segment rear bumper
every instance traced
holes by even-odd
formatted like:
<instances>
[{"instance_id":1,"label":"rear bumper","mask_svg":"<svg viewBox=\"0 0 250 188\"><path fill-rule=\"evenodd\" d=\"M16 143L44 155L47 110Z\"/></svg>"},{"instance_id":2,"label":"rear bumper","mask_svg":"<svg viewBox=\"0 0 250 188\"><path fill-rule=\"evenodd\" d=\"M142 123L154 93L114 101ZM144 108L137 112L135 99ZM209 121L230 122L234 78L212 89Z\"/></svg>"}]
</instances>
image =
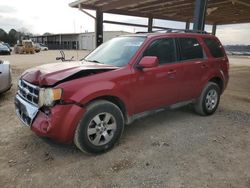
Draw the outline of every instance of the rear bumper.
<instances>
[{"instance_id":1,"label":"rear bumper","mask_svg":"<svg viewBox=\"0 0 250 188\"><path fill-rule=\"evenodd\" d=\"M18 95L16 95L15 103L16 107L16 113L19 118L25 125L30 126L31 130L40 136L47 137L59 142L65 143L69 143L73 140L76 127L84 114L85 109L76 105L72 104L66 105L57 105L51 108L48 115L43 112L33 105L27 102Z\"/></svg>"},{"instance_id":2,"label":"rear bumper","mask_svg":"<svg viewBox=\"0 0 250 188\"><path fill-rule=\"evenodd\" d=\"M223 79L224 78L223 84L223 88L221 92L221 94L224 93L224 92L228 85L229 79L229 75L227 74L228 75L224 75Z\"/></svg>"}]
</instances>

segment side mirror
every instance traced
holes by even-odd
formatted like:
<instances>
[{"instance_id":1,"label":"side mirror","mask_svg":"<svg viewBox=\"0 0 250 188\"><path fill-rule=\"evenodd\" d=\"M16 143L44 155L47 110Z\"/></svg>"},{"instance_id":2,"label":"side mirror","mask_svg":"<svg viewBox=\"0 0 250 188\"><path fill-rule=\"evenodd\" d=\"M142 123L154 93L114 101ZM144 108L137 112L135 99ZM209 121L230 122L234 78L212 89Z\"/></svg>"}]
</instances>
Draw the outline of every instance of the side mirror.
<instances>
[{"instance_id":1,"label":"side mirror","mask_svg":"<svg viewBox=\"0 0 250 188\"><path fill-rule=\"evenodd\" d=\"M138 68L142 69L145 68L153 68L158 66L159 62L158 57L154 56L146 56L142 58L138 65Z\"/></svg>"}]
</instances>

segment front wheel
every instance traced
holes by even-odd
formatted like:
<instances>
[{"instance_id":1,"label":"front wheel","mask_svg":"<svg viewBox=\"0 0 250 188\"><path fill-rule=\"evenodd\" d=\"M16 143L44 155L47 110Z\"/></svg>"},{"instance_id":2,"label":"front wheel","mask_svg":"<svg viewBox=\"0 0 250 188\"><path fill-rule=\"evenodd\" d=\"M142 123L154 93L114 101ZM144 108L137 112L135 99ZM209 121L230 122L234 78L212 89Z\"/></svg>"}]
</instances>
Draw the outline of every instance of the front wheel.
<instances>
[{"instance_id":1,"label":"front wheel","mask_svg":"<svg viewBox=\"0 0 250 188\"><path fill-rule=\"evenodd\" d=\"M102 153L112 148L122 135L124 124L123 114L122 113L118 106L108 101L103 100L99 100L91 103L87 106L87 110L79 124L75 132L74 142L77 147L82 151L89 153Z\"/></svg>"},{"instance_id":2,"label":"front wheel","mask_svg":"<svg viewBox=\"0 0 250 188\"><path fill-rule=\"evenodd\" d=\"M195 110L198 114L203 115L209 115L213 114L216 110L218 106L220 99L220 90L219 86L215 83L211 82L209 82L205 87L202 92L201 96L200 97L196 103L195 106Z\"/></svg>"}]
</instances>

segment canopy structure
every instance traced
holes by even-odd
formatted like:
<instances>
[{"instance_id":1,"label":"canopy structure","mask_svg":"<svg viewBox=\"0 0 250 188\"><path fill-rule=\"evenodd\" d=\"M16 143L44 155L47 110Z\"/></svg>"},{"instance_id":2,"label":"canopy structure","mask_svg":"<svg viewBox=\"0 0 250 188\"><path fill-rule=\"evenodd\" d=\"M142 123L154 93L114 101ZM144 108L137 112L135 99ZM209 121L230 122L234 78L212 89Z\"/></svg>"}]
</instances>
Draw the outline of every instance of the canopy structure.
<instances>
[{"instance_id":1,"label":"canopy structure","mask_svg":"<svg viewBox=\"0 0 250 188\"><path fill-rule=\"evenodd\" d=\"M119 14L137 16L158 18L159 19L163 19L186 22L187 21L192 22L194 13L195 4L195 0L79 0L70 4L71 7L79 8L79 6L84 9L101 10L102 12ZM207 10L206 23L211 24L226 24L241 23L250 22L250 0L211 0L207 2Z\"/></svg>"},{"instance_id":2,"label":"canopy structure","mask_svg":"<svg viewBox=\"0 0 250 188\"><path fill-rule=\"evenodd\" d=\"M70 6L74 8L78 8L81 10L85 9L96 10L96 32L98 32L98 28L102 30L103 28L100 24L106 23L123 24L132 25L140 27L144 27L146 25L124 23L108 21L103 21L103 13L112 13L117 14L134 16L145 17L149 18L148 27L149 32L154 28L152 19L160 19L178 21L186 22L188 24L186 26L188 29L190 21L194 23L194 30L204 30L204 23L214 25L213 31L214 33L216 29L216 25L230 24L243 23L250 23L250 0L80 0L70 3Z\"/></svg>"}]
</instances>

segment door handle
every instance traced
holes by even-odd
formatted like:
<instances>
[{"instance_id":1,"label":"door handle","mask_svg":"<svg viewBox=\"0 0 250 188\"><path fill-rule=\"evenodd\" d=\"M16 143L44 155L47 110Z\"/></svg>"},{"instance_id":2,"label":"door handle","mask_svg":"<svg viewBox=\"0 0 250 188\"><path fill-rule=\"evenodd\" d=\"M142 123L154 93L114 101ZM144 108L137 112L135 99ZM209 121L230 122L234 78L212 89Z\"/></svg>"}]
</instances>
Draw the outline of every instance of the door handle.
<instances>
[{"instance_id":1,"label":"door handle","mask_svg":"<svg viewBox=\"0 0 250 188\"><path fill-rule=\"evenodd\" d=\"M174 78L177 71L175 70L169 70L168 73L167 73L169 78Z\"/></svg>"},{"instance_id":2,"label":"door handle","mask_svg":"<svg viewBox=\"0 0 250 188\"><path fill-rule=\"evenodd\" d=\"M205 64L203 64L202 63L201 68L207 68L209 67Z\"/></svg>"},{"instance_id":3,"label":"door handle","mask_svg":"<svg viewBox=\"0 0 250 188\"><path fill-rule=\"evenodd\" d=\"M174 74L178 71L174 70L169 70L168 72L168 76L170 74Z\"/></svg>"}]
</instances>

